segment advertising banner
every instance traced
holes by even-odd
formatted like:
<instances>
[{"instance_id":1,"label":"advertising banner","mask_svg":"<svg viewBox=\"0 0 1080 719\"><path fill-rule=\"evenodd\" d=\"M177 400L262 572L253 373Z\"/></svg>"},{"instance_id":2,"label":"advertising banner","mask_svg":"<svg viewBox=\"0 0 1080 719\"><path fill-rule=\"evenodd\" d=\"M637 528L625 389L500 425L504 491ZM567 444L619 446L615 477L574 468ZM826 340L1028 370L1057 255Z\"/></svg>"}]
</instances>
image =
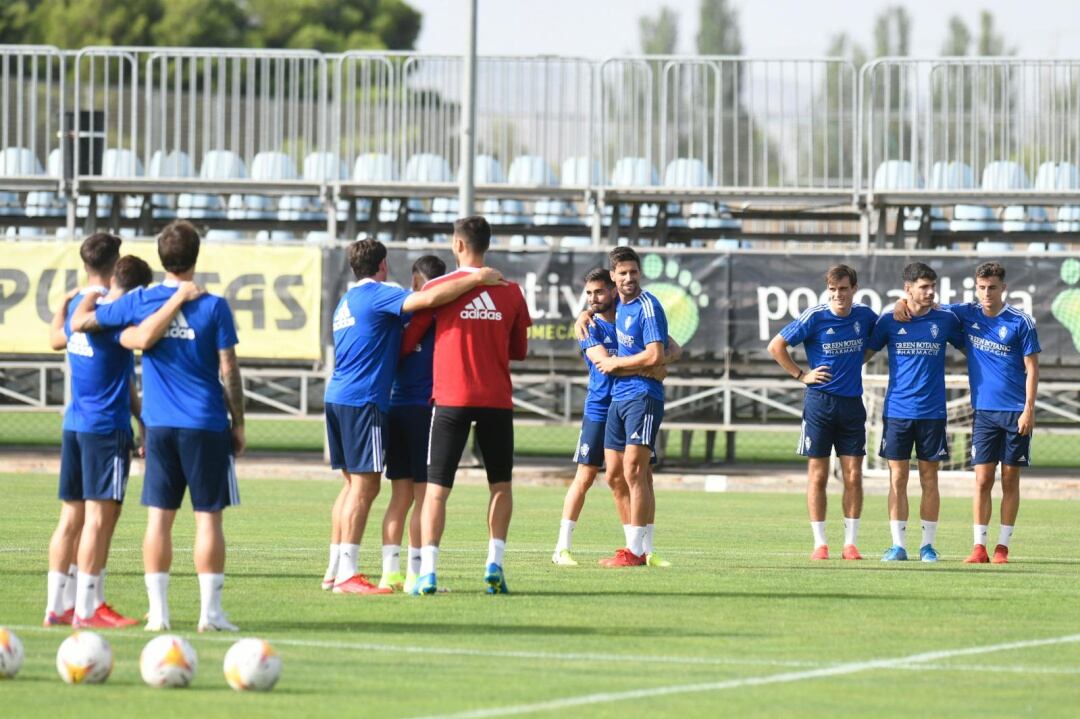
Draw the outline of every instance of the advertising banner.
<instances>
[{"instance_id":1,"label":"advertising banner","mask_svg":"<svg viewBox=\"0 0 1080 719\"><path fill-rule=\"evenodd\" d=\"M202 243L195 280L212 293L226 297L233 311L240 341L236 348L239 357L290 360L318 360L321 355L320 305L322 292L321 250L304 246L281 247L277 246ZM0 243L0 354L48 354L48 324L67 291L86 283L78 242L26 242L4 241ZM132 254L147 260L160 280L162 273L154 242L123 242L120 254Z\"/></svg>"}]
</instances>

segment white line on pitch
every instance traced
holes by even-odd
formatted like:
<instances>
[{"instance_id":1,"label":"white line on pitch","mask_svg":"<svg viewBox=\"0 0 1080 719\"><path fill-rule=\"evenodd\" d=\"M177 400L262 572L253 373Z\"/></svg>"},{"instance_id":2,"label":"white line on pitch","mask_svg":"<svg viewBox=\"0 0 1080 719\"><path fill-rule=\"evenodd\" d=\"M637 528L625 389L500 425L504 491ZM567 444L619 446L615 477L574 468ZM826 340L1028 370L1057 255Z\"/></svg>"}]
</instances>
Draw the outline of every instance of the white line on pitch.
<instances>
[{"instance_id":1,"label":"white line on pitch","mask_svg":"<svg viewBox=\"0 0 1080 719\"><path fill-rule=\"evenodd\" d=\"M847 663L810 670L703 683L673 685L619 692L607 692L576 696L535 703L514 705L431 716L424 719L480 719L561 710L569 708L630 700L682 694L720 691L747 687L796 682L813 679L845 675L876 669L891 669L914 664L923 664L954 657L976 655L1016 649L1022 649L1068 643L1080 642L1080 633L1047 639L1022 641L949 650L939 650L901 657Z\"/></svg>"}]
</instances>

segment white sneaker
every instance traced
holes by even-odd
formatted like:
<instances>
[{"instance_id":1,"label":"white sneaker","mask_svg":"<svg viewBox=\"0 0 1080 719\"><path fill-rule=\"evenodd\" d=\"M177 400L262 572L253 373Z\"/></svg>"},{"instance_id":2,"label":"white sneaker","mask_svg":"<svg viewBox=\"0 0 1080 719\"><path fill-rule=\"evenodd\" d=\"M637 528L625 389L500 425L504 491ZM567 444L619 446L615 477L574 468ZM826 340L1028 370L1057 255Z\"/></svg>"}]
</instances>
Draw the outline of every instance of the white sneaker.
<instances>
[{"instance_id":1,"label":"white sneaker","mask_svg":"<svg viewBox=\"0 0 1080 719\"><path fill-rule=\"evenodd\" d=\"M572 555L569 549L561 549L554 552L552 556L552 563L559 566L578 566L579 564Z\"/></svg>"},{"instance_id":2,"label":"white sneaker","mask_svg":"<svg viewBox=\"0 0 1080 719\"><path fill-rule=\"evenodd\" d=\"M170 631L170 623L166 620L159 618L151 618L147 617L147 622L144 628L145 631L155 632Z\"/></svg>"},{"instance_id":3,"label":"white sneaker","mask_svg":"<svg viewBox=\"0 0 1080 719\"><path fill-rule=\"evenodd\" d=\"M238 632L240 628L228 621L224 614L220 614L205 621L200 620L197 630L200 633L219 631L230 632Z\"/></svg>"},{"instance_id":4,"label":"white sneaker","mask_svg":"<svg viewBox=\"0 0 1080 719\"><path fill-rule=\"evenodd\" d=\"M325 577L322 579L321 586L322 590L328 591L333 589L335 582L335 576L328 577L330 578Z\"/></svg>"}]
</instances>

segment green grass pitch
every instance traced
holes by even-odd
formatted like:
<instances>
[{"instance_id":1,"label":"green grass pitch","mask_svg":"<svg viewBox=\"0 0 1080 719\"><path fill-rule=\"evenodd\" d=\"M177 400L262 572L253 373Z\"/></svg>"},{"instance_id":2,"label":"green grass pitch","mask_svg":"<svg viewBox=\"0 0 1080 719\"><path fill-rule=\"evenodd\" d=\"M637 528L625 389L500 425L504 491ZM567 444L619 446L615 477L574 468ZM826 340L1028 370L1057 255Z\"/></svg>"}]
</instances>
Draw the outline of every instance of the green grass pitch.
<instances>
[{"instance_id":1,"label":"green grass pitch","mask_svg":"<svg viewBox=\"0 0 1080 719\"><path fill-rule=\"evenodd\" d=\"M1010 716L1075 716L1080 703L1080 532L1074 502L1024 501L1010 566L964 566L961 561L971 544L968 501L943 499L939 565L877 562L888 540L884 497L867 497L860 544L867 561L811 563L803 498L791 495L659 493L657 550L675 564L669 569L602 570L595 562L622 542L606 488L593 488L574 539L579 568L555 568L550 561L564 491L551 487L518 487L506 565L511 596L485 596L480 582L486 546L484 487L462 486L452 496L438 578L453 591L435 597L330 595L317 588L326 560L327 516L337 482L240 479L244 505L226 512L229 555L224 605L245 636L261 636L273 642L285 660L282 680L271 694L237 694L225 685L220 664L233 637L196 635L198 592L191 564L192 518L186 508L178 519L171 597L173 630L190 640L200 656L194 685L182 690L152 690L140 681L136 659L148 636L139 629L105 632L117 658L112 676L104 686L65 686L55 673L55 652L66 631L40 629L45 589L46 545L57 514L54 477L0 474L0 623L14 628L25 644L26 662L17 679L0 683L0 716L11 717L386 717L513 715L615 717L813 716L817 717ZM109 564L108 596L119 611L139 616L146 609L139 545L145 519L134 477ZM389 488L375 506L362 549L362 569L378 575L378 529ZM839 552L841 525L836 518L828 526L835 554ZM999 645L1035 640L1052 642L993 649ZM917 521L912 523L909 546L918 541Z\"/></svg>"}]
</instances>

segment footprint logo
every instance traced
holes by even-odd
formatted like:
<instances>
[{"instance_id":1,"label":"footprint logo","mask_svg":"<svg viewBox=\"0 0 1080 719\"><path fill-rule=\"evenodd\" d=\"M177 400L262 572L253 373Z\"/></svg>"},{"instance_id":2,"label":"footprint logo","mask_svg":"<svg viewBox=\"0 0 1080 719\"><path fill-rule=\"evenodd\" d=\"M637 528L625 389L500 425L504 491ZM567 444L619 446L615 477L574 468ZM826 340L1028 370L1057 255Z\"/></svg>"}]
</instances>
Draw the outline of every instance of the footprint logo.
<instances>
[{"instance_id":1,"label":"footprint logo","mask_svg":"<svg viewBox=\"0 0 1080 719\"><path fill-rule=\"evenodd\" d=\"M660 302L667 316L670 335L681 345L688 343L696 333L701 323L700 311L709 305L709 297L704 292L701 283L694 278L690 270L683 268L676 259L659 255L648 255L643 258L643 273L649 281L647 288Z\"/></svg>"},{"instance_id":2,"label":"footprint logo","mask_svg":"<svg viewBox=\"0 0 1080 719\"><path fill-rule=\"evenodd\" d=\"M1080 287L1076 287L1080 281L1080 260L1070 258L1064 261L1061 266L1060 275L1063 282L1074 287L1065 290L1056 296L1051 305L1052 316L1071 333L1075 347L1080 351Z\"/></svg>"}]
</instances>

